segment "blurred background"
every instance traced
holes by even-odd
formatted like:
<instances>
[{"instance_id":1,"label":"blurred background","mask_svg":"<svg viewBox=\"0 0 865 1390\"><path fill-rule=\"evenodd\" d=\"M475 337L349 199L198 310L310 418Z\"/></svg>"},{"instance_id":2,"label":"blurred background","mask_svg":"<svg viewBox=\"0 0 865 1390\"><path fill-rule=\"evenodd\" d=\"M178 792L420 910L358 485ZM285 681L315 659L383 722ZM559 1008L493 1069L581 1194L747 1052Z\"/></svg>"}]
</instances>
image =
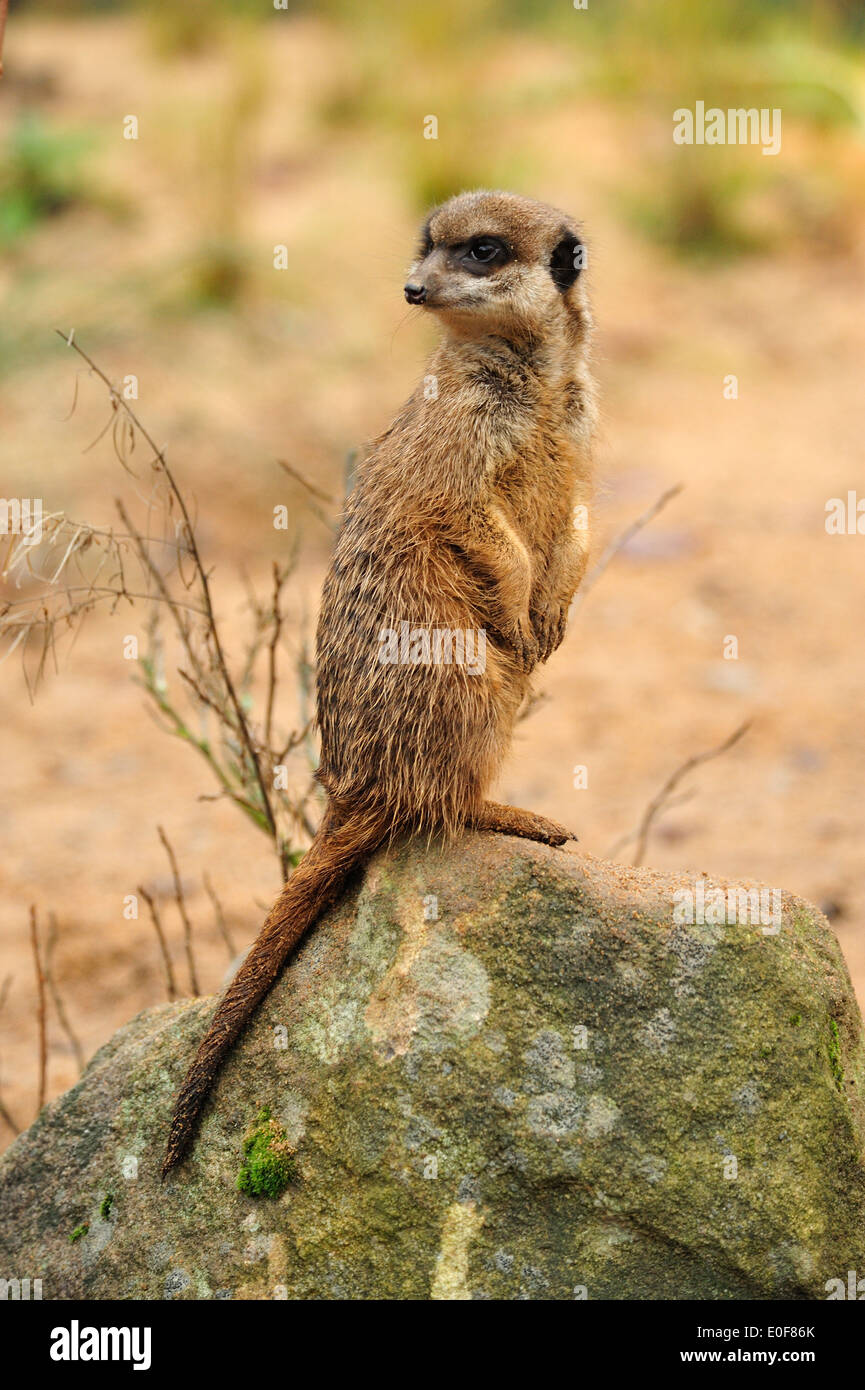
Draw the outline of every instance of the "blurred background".
<instances>
[{"instance_id":1,"label":"blurred background","mask_svg":"<svg viewBox=\"0 0 865 1390\"><path fill-rule=\"evenodd\" d=\"M714 6L675 0L437 0L431 3L231 3L227 1L12 4L0 95L0 495L43 498L45 509L103 529L118 526L115 497L134 508L148 496L146 449L130 475L112 449L108 392L54 333L70 331L115 385L135 379L134 409L164 451L189 500L234 669L241 666L251 593L267 596L273 562L297 558L286 587L277 716L287 731L304 724L316 606L351 452L385 427L420 375L436 331L401 298L417 226L429 205L467 187L498 186L561 205L584 223L597 325L595 362L602 393L594 558L677 483L684 487L618 551L576 611L566 641L536 682L542 698L521 725L497 795L573 825L583 852L632 861L634 830L651 799L680 765L753 721L734 748L690 772L652 829L645 862L737 883L753 879L810 897L826 911L865 999L862 686L865 538L826 533L826 501L865 487L862 467L865 225L865 13L855 0L731 0ZM181 993L191 987L170 866L156 828L162 826L177 855L201 990L217 989L232 953L250 942L281 880L271 844L219 789L198 749L166 732L123 649L146 625L147 605L100 605L58 649L34 692L39 651L24 643L0 667L0 1146L34 1117L39 1085L37 994L28 912L36 904L54 999L47 1002L47 1095L73 1084L80 1064L135 1012L166 999L162 954L148 914L123 915L139 883L155 896ZM776 158L753 146L676 146L672 112L701 100L708 106L781 108L783 140ZM39 596L38 579L0 582L0 604ZM253 675L244 696L252 719L261 717L262 680Z\"/></svg>"}]
</instances>

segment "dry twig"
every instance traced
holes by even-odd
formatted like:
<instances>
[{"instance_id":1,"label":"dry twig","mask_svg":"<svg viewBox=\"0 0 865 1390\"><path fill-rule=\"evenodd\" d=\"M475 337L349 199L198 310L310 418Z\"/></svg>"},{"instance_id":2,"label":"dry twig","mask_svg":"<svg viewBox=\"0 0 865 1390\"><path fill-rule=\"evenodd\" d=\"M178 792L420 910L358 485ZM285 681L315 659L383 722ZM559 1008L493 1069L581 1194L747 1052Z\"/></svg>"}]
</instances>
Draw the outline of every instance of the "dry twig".
<instances>
[{"instance_id":1,"label":"dry twig","mask_svg":"<svg viewBox=\"0 0 865 1390\"><path fill-rule=\"evenodd\" d=\"M744 736L752 723L748 719L719 745L705 752L691 756L672 773L648 804L636 829L624 836L609 849L606 857L613 858L623 847L634 840L638 841L632 865L639 867L643 862L652 825L661 812L686 797L673 798L672 794L676 787L688 773L698 766L725 753Z\"/></svg>"},{"instance_id":2,"label":"dry twig","mask_svg":"<svg viewBox=\"0 0 865 1390\"><path fill-rule=\"evenodd\" d=\"M158 941L165 971L167 995L171 1002L178 998L178 992L171 959L157 906L153 896L140 884L136 891L147 903Z\"/></svg>"},{"instance_id":3,"label":"dry twig","mask_svg":"<svg viewBox=\"0 0 865 1390\"><path fill-rule=\"evenodd\" d=\"M76 522L59 513L40 519L42 539L34 546L32 534L10 537L9 554L0 557L0 574L19 586L40 583L42 591L0 604L1 661L18 649L31 698L50 662L57 670L59 633L67 629L74 638L88 614L107 602L111 612L143 600L150 605L144 624L148 647L137 659L138 679L152 703L160 727L190 744L204 758L219 784L221 797L229 797L272 841L284 881L303 851L294 845L295 834L312 836L315 828L307 809L310 789L295 797L274 775L293 749L306 742L313 767L316 760L309 719L299 731L277 737L275 726L278 688L277 656L284 631L283 589L296 564L298 540L287 563L273 568L272 597L261 603L249 588L253 627L239 680L231 678L211 596L210 579L196 541L193 518L161 451L107 376L71 338L60 335L108 389L111 412L103 436L111 426L115 453L126 469L139 432L151 451L150 466L164 491L161 535L137 525L121 499L115 499L121 529L113 530ZM184 659L180 674L198 718L198 728L177 705L165 677L161 616L168 609ZM251 689L260 655L266 656L261 726L251 719ZM323 500L326 496L289 466L287 470ZM145 584L130 581L130 562L140 570ZM30 669L27 657L38 648L35 671ZM153 553L156 546L164 547L164 557Z\"/></svg>"},{"instance_id":4,"label":"dry twig","mask_svg":"<svg viewBox=\"0 0 865 1390\"><path fill-rule=\"evenodd\" d=\"M644 512L631 523L607 545L596 563L585 576L571 606L570 615L571 619L582 602L601 577L613 559L630 541L643 528L676 496L683 490L684 484L677 484L668 489Z\"/></svg>"},{"instance_id":5,"label":"dry twig","mask_svg":"<svg viewBox=\"0 0 865 1390\"><path fill-rule=\"evenodd\" d=\"M158 469L165 479L182 518L182 534L199 584L207 622L207 632L226 693L234 712L239 733L261 800L269 831L279 849L277 828L262 766L248 723L228 667L213 605L209 574L203 563L187 504L162 451L126 401L117 391L107 376L72 338L57 330L59 336L77 352L108 389L110 402L115 416L122 410L132 430L137 430L152 451L151 464ZM115 430L115 450L123 463L125 435Z\"/></svg>"},{"instance_id":6,"label":"dry twig","mask_svg":"<svg viewBox=\"0 0 865 1390\"><path fill-rule=\"evenodd\" d=\"M184 944L190 981L191 990L194 995L199 995L201 991L199 986L192 947L192 927L187 913L177 861L172 847L162 827L157 826L158 834L168 856L174 881L175 896L183 925L184 935Z\"/></svg>"},{"instance_id":7,"label":"dry twig","mask_svg":"<svg viewBox=\"0 0 865 1390\"><path fill-rule=\"evenodd\" d=\"M45 978L40 949L36 906L31 904L30 913L30 934L37 986L37 1003L39 1027L39 1081L37 1114L41 1111L45 1103L47 1074L47 1050Z\"/></svg>"},{"instance_id":8,"label":"dry twig","mask_svg":"<svg viewBox=\"0 0 865 1390\"><path fill-rule=\"evenodd\" d=\"M331 495L316 487L298 470L282 458L277 461L287 474L297 481L314 496L329 505L334 505L334 500Z\"/></svg>"},{"instance_id":9,"label":"dry twig","mask_svg":"<svg viewBox=\"0 0 865 1390\"><path fill-rule=\"evenodd\" d=\"M237 950L228 928L221 903L210 880L209 876L206 872L203 876L204 886L213 906L218 928L227 948L229 959L233 960L237 953Z\"/></svg>"},{"instance_id":10,"label":"dry twig","mask_svg":"<svg viewBox=\"0 0 865 1390\"><path fill-rule=\"evenodd\" d=\"M0 1088L0 1117L12 1132L16 1135L21 1132L21 1128L7 1107L2 1097L2 1088ZM10 975L4 978L0 991L0 1013L2 1013L12 981L12 976Z\"/></svg>"},{"instance_id":11,"label":"dry twig","mask_svg":"<svg viewBox=\"0 0 865 1390\"><path fill-rule=\"evenodd\" d=\"M612 541L605 548L596 564L586 574L571 604L568 616L569 622L573 619L586 596L599 580L617 553L621 551L635 535L653 519L671 499L683 490L684 484L677 484L667 490L643 513L632 522ZM517 715L517 722L522 722L530 717L548 697L545 692L531 692Z\"/></svg>"},{"instance_id":12,"label":"dry twig","mask_svg":"<svg viewBox=\"0 0 865 1390\"><path fill-rule=\"evenodd\" d=\"M0 78L3 74L3 44L5 29L8 7L8 0L0 0Z\"/></svg>"},{"instance_id":13,"label":"dry twig","mask_svg":"<svg viewBox=\"0 0 865 1390\"><path fill-rule=\"evenodd\" d=\"M59 1023L72 1049L80 1076L85 1068L85 1060L82 1046L70 1023L55 977L53 965L54 953L59 934L58 924L56 914L49 913L49 935L46 943L45 960L45 977Z\"/></svg>"}]
</instances>

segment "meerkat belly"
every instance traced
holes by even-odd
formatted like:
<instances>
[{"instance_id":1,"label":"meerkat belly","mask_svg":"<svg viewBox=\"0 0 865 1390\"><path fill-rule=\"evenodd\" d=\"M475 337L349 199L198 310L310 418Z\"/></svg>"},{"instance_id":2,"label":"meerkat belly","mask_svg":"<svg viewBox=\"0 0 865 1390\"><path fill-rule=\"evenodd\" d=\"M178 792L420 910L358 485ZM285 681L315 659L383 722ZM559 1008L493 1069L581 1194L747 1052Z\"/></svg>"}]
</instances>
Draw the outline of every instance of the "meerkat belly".
<instances>
[{"instance_id":1,"label":"meerkat belly","mask_svg":"<svg viewBox=\"0 0 865 1390\"><path fill-rule=\"evenodd\" d=\"M562 428L535 430L519 453L504 455L491 466L491 487L508 511L521 535L525 537L538 559L542 560L550 540L569 525L573 499L578 488L579 450L570 432Z\"/></svg>"},{"instance_id":2,"label":"meerkat belly","mask_svg":"<svg viewBox=\"0 0 865 1390\"><path fill-rule=\"evenodd\" d=\"M496 770L525 690L526 679L496 645L483 623L482 605L471 602L471 587L457 557L446 548L405 537L372 551L347 546L345 563L338 552L326 584L319 632L317 683L322 752L320 778L337 801L385 803L395 822L430 828L455 828L479 800Z\"/></svg>"}]
</instances>

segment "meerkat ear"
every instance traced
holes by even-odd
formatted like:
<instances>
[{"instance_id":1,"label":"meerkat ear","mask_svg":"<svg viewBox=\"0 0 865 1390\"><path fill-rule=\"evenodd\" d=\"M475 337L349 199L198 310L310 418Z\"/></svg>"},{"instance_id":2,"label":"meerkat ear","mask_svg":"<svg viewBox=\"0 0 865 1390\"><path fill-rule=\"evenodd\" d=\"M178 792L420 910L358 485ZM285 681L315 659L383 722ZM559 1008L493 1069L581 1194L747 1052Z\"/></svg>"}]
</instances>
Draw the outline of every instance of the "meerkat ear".
<instances>
[{"instance_id":1,"label":"meerkat ear","mask_svg":"<svg viewBox=\"0 0 865 1390\"><path fill-rule=\"evenodd\" d=\"M550 261L550 273L556 288L563 294L573 285L582 268L582 260L583 246L578 237L571 233L565 233L554 249Z\"/></svg>"}]
</instances>

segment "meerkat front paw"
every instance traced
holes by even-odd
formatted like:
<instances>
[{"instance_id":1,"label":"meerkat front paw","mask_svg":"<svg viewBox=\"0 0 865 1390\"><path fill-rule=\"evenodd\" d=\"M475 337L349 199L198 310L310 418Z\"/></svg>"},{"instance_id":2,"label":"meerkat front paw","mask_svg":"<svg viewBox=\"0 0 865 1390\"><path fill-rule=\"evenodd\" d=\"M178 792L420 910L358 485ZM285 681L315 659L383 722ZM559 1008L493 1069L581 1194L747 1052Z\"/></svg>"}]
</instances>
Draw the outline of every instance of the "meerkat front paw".
<instances>
[{"instance_id":1,"label":"meerkat front paw","mask_svg":"<svg viewBox=\"0 0 865 1390\"><path fill-rule=\"evenodd\" d=\"M522 670L527 673L534 668L540 657L540 649L538 641L530 621L519 618L510 630L503 634L517 661Z\"/></svg>"},{"instance_id":2,"label":"meerkat front paw","mask_svg":"<svg viewBox=\"0 0 865 1390\"><path fill-rule=\"evenodd\" d=\"M531 813L532 838L540 842L556 847L563 845L569 840L576 840L577 836L558 823L546 817Z\"/></svg>"},{"instance_id":3,"label":"meerkat front paw","mask_svg":"<svg viewBox=\"0 0 865 1390\"><path fill-rule=\"evenodd\" d=\"M532 627L538 644L540 662L545 662L561 644L567 627L568 605L552 602L542 610L533 610L531 614Z\"/></svg>"}]
</instances>

